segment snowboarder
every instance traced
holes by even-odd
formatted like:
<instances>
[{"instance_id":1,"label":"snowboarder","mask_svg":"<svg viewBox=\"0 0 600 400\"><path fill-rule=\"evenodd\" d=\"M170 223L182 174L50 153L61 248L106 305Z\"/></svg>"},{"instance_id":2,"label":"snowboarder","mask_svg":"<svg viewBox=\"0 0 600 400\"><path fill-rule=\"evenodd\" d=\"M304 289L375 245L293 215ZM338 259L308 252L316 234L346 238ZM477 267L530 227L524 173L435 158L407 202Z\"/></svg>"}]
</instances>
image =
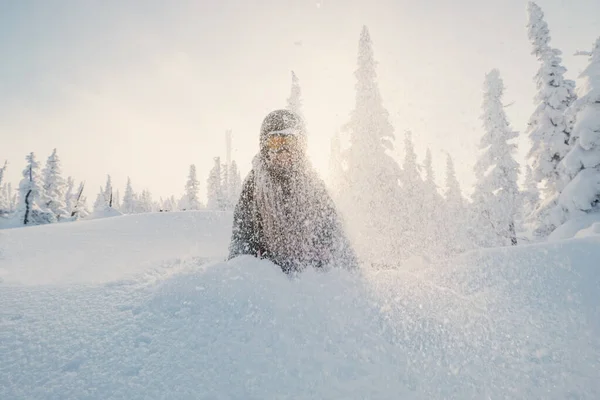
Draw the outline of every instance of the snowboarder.
<instances>
[{"instance_id":1,"label":"snowboarder","mask_svg":"<svg viewBox=\"0 0 600 400\"><path fill-rule=\"evenodd\" d=\"M254 157L251 170L245 179L240 197L235 208L231 241L229 249L229 259L245 254L268 259L281 267L285 273L299 271L307 267L337 266L355 268L357 264L354 252L344 232L340 218L323 182L315 172L306 156L306 137L303 123L300 117L288 110L275 110L267 115L261 126L259 153Z\"/></svg>"}]
</instances>

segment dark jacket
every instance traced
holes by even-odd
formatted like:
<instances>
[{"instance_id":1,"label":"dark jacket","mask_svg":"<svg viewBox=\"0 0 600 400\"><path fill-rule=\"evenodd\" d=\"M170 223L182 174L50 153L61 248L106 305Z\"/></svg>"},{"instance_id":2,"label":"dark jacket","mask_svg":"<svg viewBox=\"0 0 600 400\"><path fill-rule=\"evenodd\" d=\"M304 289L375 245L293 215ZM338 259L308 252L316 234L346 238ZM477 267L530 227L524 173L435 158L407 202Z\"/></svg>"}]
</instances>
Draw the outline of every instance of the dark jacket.
<instances>
[{"instance_id":1,"label":"dark jacket","mask_svg":"<svg viewBox=\"0 0 600 400\"><path fill-rule=\"evenodd\" d=\"M250 255L270 260L281 267L284 272L299 270L309 266L320 268L329 264L342 266L346 268L353 269L357 267L356 257L349 241L346 237L338 214L330 197L324 190L315 190L315 196L326 196L325 201L329 206L316 212L321 213L319 220L321 224L315 236L316 238L312 245L321 248L330 250L336 259L313 259L300 261L283 259L269 250L269 244L265 243L262 231L261 216L255 205L255 186L254 173L252 169L244 182L241 194L234 211L232 235L229 250L229 259L242 255Z\"/></svg>"}]
</instances>

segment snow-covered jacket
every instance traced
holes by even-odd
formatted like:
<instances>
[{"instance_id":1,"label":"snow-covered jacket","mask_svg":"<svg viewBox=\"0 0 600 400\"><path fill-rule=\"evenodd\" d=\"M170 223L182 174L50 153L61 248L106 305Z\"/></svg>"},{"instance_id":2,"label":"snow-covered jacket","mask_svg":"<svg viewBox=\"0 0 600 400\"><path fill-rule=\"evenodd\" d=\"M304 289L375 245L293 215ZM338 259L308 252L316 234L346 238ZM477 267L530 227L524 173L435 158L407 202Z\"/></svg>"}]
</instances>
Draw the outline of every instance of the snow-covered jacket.
<instances>
[{"instance_id":1,"label":"snow-covered jacket","mask_svg":"<svg viewBox=\"0 0 600 400\"><path fill-rule=\"evenodd\" d=\"M290 253L296 256L278 254L276 250L277 246L267 240L263 227L266 219L273 217L268 210L262 211L257 202L257 195L255 173L254 167L244 181L243 188L234 212L232 233L229 251L229 259L242 255L250 255L270 260L281 267L284 272L288 272L310 267L338 266L352 269L357 267L357 261L353 250L346 236L339 216L332 200L328 194L324 184L320 179L312 174L308 180L311 184L311 200L307 203L309 208L313 204L312 210L307 210L305 214L310 216L313 232L309 239L294 238L290 241L297 247Z\"/></svg>"}]
</instances>

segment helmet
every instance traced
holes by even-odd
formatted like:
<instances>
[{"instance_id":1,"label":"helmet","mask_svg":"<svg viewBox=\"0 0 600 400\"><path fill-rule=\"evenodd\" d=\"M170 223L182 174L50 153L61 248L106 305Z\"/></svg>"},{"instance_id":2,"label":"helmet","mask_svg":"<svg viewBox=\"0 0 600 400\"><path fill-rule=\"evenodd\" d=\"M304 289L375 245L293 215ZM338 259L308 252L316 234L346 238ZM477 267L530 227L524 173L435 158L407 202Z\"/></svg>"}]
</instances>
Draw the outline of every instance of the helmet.
<instances>
[{"instance_id":1,"label":"helmet","mask_svg":"<svg viewBox=\"0 0 600 400\"><path fill-rule=\"evenodd\" d=\"M271 112L265 117L261 125L260 138L260 146L261 152L265 152L265 143L269 134L277 132L283 132L290 134L298 135L301 145L301 149L304 153L306 146L306 135L302 119L296 114L291 111L284 109L280 109Z\"/></svg>"}]
</instances>

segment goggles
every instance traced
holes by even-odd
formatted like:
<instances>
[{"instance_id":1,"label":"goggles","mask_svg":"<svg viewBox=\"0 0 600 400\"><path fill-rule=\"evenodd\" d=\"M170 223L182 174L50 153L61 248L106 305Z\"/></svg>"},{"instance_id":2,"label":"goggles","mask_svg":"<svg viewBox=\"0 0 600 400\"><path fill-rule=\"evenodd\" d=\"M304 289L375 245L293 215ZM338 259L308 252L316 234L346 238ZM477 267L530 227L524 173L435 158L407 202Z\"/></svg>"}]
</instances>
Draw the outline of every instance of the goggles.
<instances>
[{"instance_id":1,"label":"goggles","mask_svg":"<svg viewBox=\"0 0 600 400\"><path fill-rule=\"evenodd\" d=\"M272 151L278 152L284 150L293 150L299 148L299 138L297 134L292 131L288 132L282 131L276 132L271 132L266 138L265 144L266 148Z\"/></svg>"}]
</instances>

